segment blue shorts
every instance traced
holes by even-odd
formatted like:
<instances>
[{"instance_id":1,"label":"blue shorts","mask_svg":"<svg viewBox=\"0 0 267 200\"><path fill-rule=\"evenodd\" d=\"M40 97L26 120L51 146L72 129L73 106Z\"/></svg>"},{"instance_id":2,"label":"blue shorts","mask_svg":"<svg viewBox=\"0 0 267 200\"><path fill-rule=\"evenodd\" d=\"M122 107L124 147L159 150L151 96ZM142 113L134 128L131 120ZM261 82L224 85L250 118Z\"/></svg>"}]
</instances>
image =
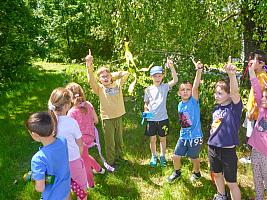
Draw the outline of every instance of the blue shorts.
<instances>
[{"instance_id":1,"label":"blue shorts","mask_svg":"<svg viewBox=\"0 0 267 200\"><path fill-rule=\"evenodd\" d=\"M199 155L203 141L202 138L197 138L195 139L188 139L190 140L180 139L178 140L174 151L174 154L178 156L187 156L193 159L195 159L199 157Z\"/></svg>"}]
</instances>

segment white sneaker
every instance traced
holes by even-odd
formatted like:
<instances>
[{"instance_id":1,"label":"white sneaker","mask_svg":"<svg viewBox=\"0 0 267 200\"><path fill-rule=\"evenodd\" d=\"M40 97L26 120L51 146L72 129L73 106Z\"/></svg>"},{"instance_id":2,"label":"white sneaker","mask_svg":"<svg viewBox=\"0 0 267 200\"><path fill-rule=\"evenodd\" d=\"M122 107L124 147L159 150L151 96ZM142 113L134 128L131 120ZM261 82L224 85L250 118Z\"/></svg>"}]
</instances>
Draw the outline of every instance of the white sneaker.
<instances>
[{"instance_id":1,"label":"white sneaker","mask_svg":"<svg viewBox=\"0 0 267 200\"><path fill-rule=\"evenodd\" d=\"M244 157L239 159L239 162L243 164L251 164L251 159L248 155L248 157Z\"/></svg>"},{"instance_id":2,"label":"white sneaker","mask_svg":"<svg viewBox=\"0 0 267 200\"><path fill-rule=\"evenodd\" d=\"M105 174L105 169L103 167L100 172L97 173L101 174Z\"/></svg>"},{"instance_id":3,"label":"white sneaker","mask_svg":"<svg viewBox=\"0 0 267 200\"><path fill-rule=\"evenodd\" d=\"M94 174L105 174L105 170L106 169L102 168L101 169L98 173L94 168L92 171Z\"/></svg>"}]
</instances>

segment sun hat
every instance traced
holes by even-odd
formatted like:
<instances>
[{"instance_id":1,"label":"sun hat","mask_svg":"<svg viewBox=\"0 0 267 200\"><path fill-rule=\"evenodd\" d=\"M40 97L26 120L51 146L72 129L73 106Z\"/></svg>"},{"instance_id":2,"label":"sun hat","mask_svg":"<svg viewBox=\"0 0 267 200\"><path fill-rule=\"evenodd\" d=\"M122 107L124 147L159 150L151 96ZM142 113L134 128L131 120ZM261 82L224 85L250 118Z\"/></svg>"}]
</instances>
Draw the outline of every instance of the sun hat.
<instances>
[{"instance_id":1,"label":"sun hat","mask_svg":"<svg viewBox=\"0 0 267 200\"><path fill-rule=\"evenodd\" d=\"M151 68L150 71L150 76L153 76L155 74L162 74L163 72L163 70L161 66L155 66Z\"/></svg>"}]
</instances>

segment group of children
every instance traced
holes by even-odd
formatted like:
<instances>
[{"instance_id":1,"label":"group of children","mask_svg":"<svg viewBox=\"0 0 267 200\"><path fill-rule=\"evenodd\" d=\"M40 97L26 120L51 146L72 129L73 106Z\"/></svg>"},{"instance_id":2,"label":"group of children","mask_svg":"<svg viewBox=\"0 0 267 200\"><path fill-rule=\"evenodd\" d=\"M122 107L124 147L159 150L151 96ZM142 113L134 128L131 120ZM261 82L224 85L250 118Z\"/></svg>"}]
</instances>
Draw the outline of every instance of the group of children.
<instances>
[{"instance_id":1,"label":"group of children","mask_svg":"<svg viewBox=\"0 0 267 200\"><path fill-rule=\"evenodd\" d=\"M70 83L64 88L58 88L53 91L48 102L49 112L40 112L32 114L26 122L26 126L34 140L42 143L43 147L33 156L31 164L32 176L37 191L42 192L42 199L70 199L70 189L74 190L77 195L78 199L87 199L87 187L94 187L93 171L103 174L105 171L92 156L88 155L88 149L94 142L97 132L95 126L98 122L98 118L92 104L86 100L81 86L76 83ZM214 96L217 104L212 113L212 121L208 146L208 154L210 169L213 173L217 190L214 200L227 199L225 191L225 180L230 190L231 198L235 200L241 200L241 193L237 183L237 162L236 147L238 143L238 131L241 123L242 103L239 93L238 82L236 78L236 67L230 61L224 66L229 78L216 83ZM119 162L126 162L123 158L123 138L122 133L123 129L122 118L125 113L122 86L127 79L129 72L123 71L112 73L105 67L99 68L97 72L99 82L95 79L93 63L93 57L90 50L86 60L87 73L88 81L94 93L99 96L100 106L100 112L104 134L106 157L110 171L117 170ZM194 170L189 180L193 181L201 177L199 155L203 141L200 118L199 93L198 89L200 84L203 68L203 64L193 61L196 71L195 79L193 85L188 81L184 81L179 87L177 94L181 97L181 101L178 105L178 113L180 124L180 135L175 148L173 158L174 172L166 179L169 183L181 177L181 157L186 156L192 160ZM145 89L144 100L144 111L152 114L147 120L145 135L150 137L150 145L151 155L150 166L155 167L158 161L156 148L157 134L160 141L160 152L159 161L161 166L165 167L167 163L165 156L166 148L166 138L168 134L169 126L166 104L168 91L178 82L178 77L171 59L167 59L167 66L172 74L172 80L167 83L163 83L164 76L162 67L156 65L150 69L150 75L154 84ZM267 90L260 88L257 76L256 69L265 65L264 56L256 54L250 61L249 71L256 104L259 109L259 115L251 137L248 142L252 147L252 161L254 180L256 191L256 199L264 199L264 182L266 188L267 178ZM55 180L53 184L45 184L45 175L55 175Z\"/></svg>"}]
</instances>

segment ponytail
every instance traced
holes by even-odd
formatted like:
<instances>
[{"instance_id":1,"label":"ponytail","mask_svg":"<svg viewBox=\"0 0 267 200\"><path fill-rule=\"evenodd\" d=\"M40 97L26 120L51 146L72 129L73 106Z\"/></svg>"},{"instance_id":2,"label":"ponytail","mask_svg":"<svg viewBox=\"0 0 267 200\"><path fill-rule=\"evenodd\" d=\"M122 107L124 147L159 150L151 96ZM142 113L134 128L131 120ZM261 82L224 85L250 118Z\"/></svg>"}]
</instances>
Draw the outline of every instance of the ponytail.
<instances>
[{"instance_id":1,"label":"ponytail","mask_svg":"<svg viewBox=\"0 0 267 200\"><path fill-rule=\"evenodd\" d=\"M50 115L52 119L53 129L53 133L52 133L55 137L57 134L57 124L58 126L57 118L54 112L55 111L49 110L48 111L48 112Z\"/></svg>"}]
</instances>

